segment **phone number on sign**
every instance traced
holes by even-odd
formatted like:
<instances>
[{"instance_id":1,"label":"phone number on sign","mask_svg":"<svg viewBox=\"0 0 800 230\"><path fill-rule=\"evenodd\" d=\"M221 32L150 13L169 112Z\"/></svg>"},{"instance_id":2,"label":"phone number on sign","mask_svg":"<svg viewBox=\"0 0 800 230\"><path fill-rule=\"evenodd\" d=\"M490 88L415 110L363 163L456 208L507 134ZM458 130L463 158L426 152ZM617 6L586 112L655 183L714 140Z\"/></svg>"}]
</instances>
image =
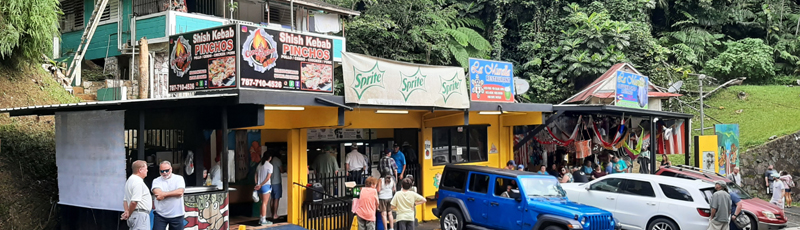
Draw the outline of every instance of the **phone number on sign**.
<instances>
[{"instance_id":1,"label":"phone number on sign","mask_svg":"<svg viewBox=\"0 0 800 230\"><path fill-rule=\"evenodd\" d=\"M274 81L270 80L270 81L260 79L256 79L242 78L242 86L258 87L263 88L282 88L284 84L280 81Z\"/></svg>"},{"instance_id":2,"label":"phone number on sign","mask_svg":"<svg viewBox=\"0 0 800 230\"><path fill-rule=\"evenodd\" d=\"M169 87L169 91L171 92L180 91L193 90L195 89L195 85L192 83L185 83L187 84L171 85Z\"/></svg>"}]
</instances>

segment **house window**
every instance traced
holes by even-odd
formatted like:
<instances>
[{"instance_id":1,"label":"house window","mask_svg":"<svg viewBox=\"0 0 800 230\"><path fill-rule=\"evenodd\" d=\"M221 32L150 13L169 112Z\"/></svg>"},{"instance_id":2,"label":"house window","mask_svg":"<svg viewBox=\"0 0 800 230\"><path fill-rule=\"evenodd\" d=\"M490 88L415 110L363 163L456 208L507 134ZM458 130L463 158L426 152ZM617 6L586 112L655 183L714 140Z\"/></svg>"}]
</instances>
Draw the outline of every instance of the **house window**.
<instances>
[{"instance_id":1,"label":"house window","mask_svg":"<svg viewBox=\"0 0 800 230\"><path fill-rule=\"evenodd\" d=\"M104 23L117 22L119 19L119 12L120 0L108 0L107 4L106 2L106 7L102 14L100 19L100 23ZM101 0L95 0L95 5L99 1Z\"/></svg>"},{"instance_id":2,"label":"house window","mask_svg":"<svg viewBox=\"0 0 800 230\"><path fill-rule=\"evenodd\" d=\"M488 160L487 151L487 126L463 126L459 127L440 127L432 129L433 141L433 165L441 165L453 163L482 162Z\"/></svg>"},{"instance_id":3,"label":"house window","mask_svg":"<svg viewBox=\"0 0 800 230\"><path fill-rule=\"evenodd\" d=\"M267 1L267 12L264 13L264 22L268 22L270 24L277 24L287 28L291 29L292 14L291 10L290 5L274 1Z\"/></svg>"},{"instance_id":4,"label":"house window","mask_svg":"<svg viewBox=\"0 0 800 230\"><path fill-rule=\"evenodd\" d=\"M141 16L155 13L160 12L160 10L163 0L133 0L133 13L138 16Z\"/></svg>"},{"instance_id":5,"label":"house window","mask_svg":"<svg viewBox=\"0 0 800 230\"><path fill-rule=\"evenodd\" d=\"M60 27L62 32L69 32L83 29L84 25L84 10L83 1L79 0L61 0L60 2L62 10L64 14L60 17Z\"/></svg>"}]
</instances>

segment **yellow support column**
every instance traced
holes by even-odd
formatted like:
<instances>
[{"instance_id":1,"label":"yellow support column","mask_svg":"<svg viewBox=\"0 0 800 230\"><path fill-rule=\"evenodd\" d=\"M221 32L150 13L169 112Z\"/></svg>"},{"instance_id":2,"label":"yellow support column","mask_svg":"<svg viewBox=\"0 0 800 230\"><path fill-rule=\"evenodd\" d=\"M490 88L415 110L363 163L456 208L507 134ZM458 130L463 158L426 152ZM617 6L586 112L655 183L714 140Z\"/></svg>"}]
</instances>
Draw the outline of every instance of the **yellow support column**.
<instances>
[{"instance_id":1,"label":"yellow support column","mask_svg":"<svg viewBox=\"0 0 800 230\"><path fill-rule=\"evenodd\" d=\"M506 167L506 163L510 160L514 159L514 151L513 147L514 143L513 135L513 131L512 127L508 126L500 126L499 129L499 133L500 143L498 147L498 151L499 157L498 165L495 166L498 168L502 168Z\"/></svg>"},{"instance_id":2,"label":"yellow support column","mask_svg":"<svg viewBox=\"0 0 800 230\"><path fill-rule=\"evenodd\" d=\"M295 185L294 182L305 185L307 182L308 175L307 150L307 129L292 129L288 131L287 142L287 160L288 184L283 186L290 186L287 188L288 202L287 222L301 226L303 225L302 212L302 206L305 196L305 188Z\"/></svg>"}]
</instances>

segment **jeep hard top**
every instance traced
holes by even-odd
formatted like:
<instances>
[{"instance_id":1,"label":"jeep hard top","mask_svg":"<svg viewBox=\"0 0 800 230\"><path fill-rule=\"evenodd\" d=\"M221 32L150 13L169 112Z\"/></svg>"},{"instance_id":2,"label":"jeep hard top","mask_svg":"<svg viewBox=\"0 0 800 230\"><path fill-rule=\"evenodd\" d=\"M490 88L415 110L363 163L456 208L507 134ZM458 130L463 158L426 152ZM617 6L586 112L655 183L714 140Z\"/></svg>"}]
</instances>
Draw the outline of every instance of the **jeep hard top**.
<instances>
[{"instance_id":1,"label":"jeep hard top","mask_svg":"<svg viewBox=\"0 0 800 230\"><path fill-rule=\"evenodd\" d=\"M609 230L619 229L620 225L610 212L594 207L573 203L568 200L564 191L554 177L546 175L540 175L530 172L492 168L483 166L447 165L442 174L439 190L436 194L438 207L433 209L433 214L439 218L442 230L463 230L466 226L479 229L532 229L559 230L576 229Z\"/></svg>"}]
</instances>

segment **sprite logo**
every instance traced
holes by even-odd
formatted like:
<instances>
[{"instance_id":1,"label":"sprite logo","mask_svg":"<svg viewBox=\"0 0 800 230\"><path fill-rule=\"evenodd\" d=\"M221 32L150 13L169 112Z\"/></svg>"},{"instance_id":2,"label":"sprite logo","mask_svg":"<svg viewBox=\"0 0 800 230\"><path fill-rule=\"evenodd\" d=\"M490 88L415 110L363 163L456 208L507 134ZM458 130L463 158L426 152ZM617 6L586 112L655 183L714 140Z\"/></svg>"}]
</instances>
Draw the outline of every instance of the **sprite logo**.
<instances>
[{"instance_id":1,"label":"sprite logo","mask_svg":"<svg viewBox=\"0 0 800 230\"><path fill-rule=\"evenodd\" d=\"M454 94L461 94L461 92L460 88L464 86L464 84L463 79L459 79L457 74L455 74L451 79L445 80L446 79L440 77L442 80L442 92L441 92L444 99L445 105L450 97Z\"/></svg>"},{"instance_id":2,"label":"sprite logo","mask_svg":"<svg viewBox=\"0 0 800 230\"><path fill-rule=\"evenodd\" d=\"M401 83L402 85L400 91L403 96L405 101L407 102L410 95L414 92L418 90L426 91L425 88L425 77L427 76L421 74L421 69L419 68L414 74L410 75L406 75L401 73L402 78Z\"/></svg>"},{"instance_id":3,"label":"sprite logo","mask_svg":"<svg viewBox=\"0 0 800 230\"><path fill-rule=\"evenodd\" d=\"M356 94L360 101L366 90L373 87L385 88L383 84L384 71L380 71L378 67L378 62L376 61L374 66L369 70L364 71L358 69L354 66L353 68L355 73L354 81L351 87Z\"/></svg>"}]
</instances>

